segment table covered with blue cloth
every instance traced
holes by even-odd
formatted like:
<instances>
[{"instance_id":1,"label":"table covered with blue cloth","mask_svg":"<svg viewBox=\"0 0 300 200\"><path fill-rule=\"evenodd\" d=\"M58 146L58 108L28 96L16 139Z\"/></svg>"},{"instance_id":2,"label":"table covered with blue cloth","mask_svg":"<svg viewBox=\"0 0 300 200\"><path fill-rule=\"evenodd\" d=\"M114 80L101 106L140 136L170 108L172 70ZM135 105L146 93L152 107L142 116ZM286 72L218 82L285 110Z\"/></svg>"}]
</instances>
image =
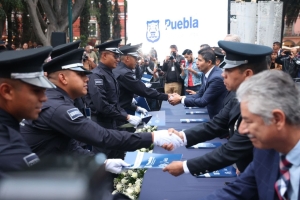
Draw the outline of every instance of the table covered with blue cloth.
<instances>
[{"instance_id":1,"label":"table covered with blue cloth","mask_svg":"<svg viewBox=\"0 0 300 200\"><path fill-rule=\"evenodd\" d=\"M167 172L163 172L162 169L148 169L144 177L139 200L175 200L200 199L211 193L215 190L223 187L225 183L235 180L235 178L196 178L190 174L184 174L178 177L173 176ZM183 107L183 105L172 106L167 102L163 102L161 110L164 110L166 114L166 126L157 127L160 130L170 128L174 128L179 131L195 126L195 123L180 123L180 119L188 119L205 118L209 119L208 115L186 115L186 111L191 111ZM178 153L183 154L182 160L188 159L203 155L211 151L213 149L188 149L185 147L181 147L173 151L167 151L160 147L155 146L153 152L154 153L159 153L163 154L168 153L174 154ZM225 143L226 140L217 138L211 141ZM195 111L204 110L206 109L195 109Z\"/></svg>"}]
</instances>

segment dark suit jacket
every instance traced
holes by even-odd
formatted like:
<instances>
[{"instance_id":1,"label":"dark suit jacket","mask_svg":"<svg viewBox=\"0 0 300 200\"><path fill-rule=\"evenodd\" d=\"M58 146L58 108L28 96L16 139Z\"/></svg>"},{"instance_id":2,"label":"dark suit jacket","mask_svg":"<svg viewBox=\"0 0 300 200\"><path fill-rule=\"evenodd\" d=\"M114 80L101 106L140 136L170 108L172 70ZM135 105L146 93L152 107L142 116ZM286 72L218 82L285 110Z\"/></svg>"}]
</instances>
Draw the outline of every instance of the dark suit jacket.
<instances>
[{"instance_id":1,"label":"dark suit jacket","mask_svg":"<svg viewBox=\"0 0 300 200\"><path fill-rule=\"evenodd\" d=\"M225 106L212 120L206 123L199 124L192 128L188 129L184 131L186 135L187 141L187 146L191 146L201 142L204 142L213 139L217 137L229 137L228 142L208 153L203 156L187 160L187 165L189 170L191 174L196 176L200 174L217 170L236 163L239 170L244 171L245 169L252 160L252 155L253 146L251 142L247 136L240 135L237 130L239 126L241 120L240 115L240 105L234 95L229 102Z\"/></svg>"},{"instance_id":2,"label":"dark suit jacket","mask_svg":"<svg viewBox=\"0 0 300 200\"><path fill-rule=\"evenodd\" d=\"M277 200L278 198L275 190L274 185L276 181L279 177L279 153L274 150L266 150L254 149L254 158L243 174L237 178L237 180L231 183L222 189L216 191L204 199L211 200L211 199L218 200L241 200L239 199L248 200Z\"/></svg>"},{"instance_id":3,"label":"dark suit jacket","mask_svg":"<svg viewBox=\"0 0 300 200\"><path fill-rule=\"evenodd\" d=\"M221 75L222 74L222 70L218 67L214 67L208 77L205 85L203 80L202 80L202 84L200 89L198 93L194 95L191 95L186 97L184 102L185 106L190 107L204 107L206 106L208 111L209 117L212 119L223 107L223 102L225 95L226 97L227 92L226 88L223 82L223 79ZM203 76L202 75L202 79L205 77Z\"/></svg>"}]
</instances>

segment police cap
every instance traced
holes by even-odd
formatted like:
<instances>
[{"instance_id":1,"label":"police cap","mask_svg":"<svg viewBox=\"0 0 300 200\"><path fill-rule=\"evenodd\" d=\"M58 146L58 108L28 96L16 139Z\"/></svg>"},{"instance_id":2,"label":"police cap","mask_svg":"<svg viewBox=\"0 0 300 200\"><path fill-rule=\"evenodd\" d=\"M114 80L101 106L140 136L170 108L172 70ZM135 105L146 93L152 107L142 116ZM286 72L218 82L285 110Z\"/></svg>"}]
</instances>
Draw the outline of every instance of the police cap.
<instances>
[{"instance_id":1,"label":"police cap","mask_svg":"<svg viewBox=\"0 0 300 200\"><path fill-rule=\"evenodd\" d=\"M218 47L212 47L212 49L214 52L217 58L223 58L225 56L222 52L222 49Z\"/></svg>"},{"instance_id":2,"label":"police cap","mask_svg":"<svg viewBox=\"0 0 300 200\"><path fill-rule=\"evenodd\" d=\"M110 51L117 54L121 54L123 53L119 50L118 46L119 48L119 44L121 41L121 39L118 39L114 40L102 43L102 44L96 46L94 47L99 49L99 52L104 51Z\"/></svg>"},{"instance_id":3,"label":"police cap","mask_svg":"<svg viewBox=\"0 0 300 200\"><path fill-rule=\"evenodd\" d=\"M71 42L73 43L62 44L57 46L53 48L53 50L51 54L51 59L55 58L56 57L66 53L75 49L78 49L81 42L80 39L79 41Z\"/></svg>"},{"instance_id":4,"label":"police cap","mask_svg":"<svg viewBox=\"0 0 300 200\"><path fill-rule=\"evenodd\" d=\"M42 67L45 60L50 54L52 50L52 46L40 47L42 48L31 49L20 51L5 51L0 54L0 78L18 79L29 84L44 88L55 88L55 86L44 76L43 67Z\"/></svg>"},{"instance_id":5,"label":"police cap","mask_svg":"<svg viewBox=\"0 0 300 200\"><path fill-rule=\"evenodd\" d=\"M139 53L138 51L140 48L141 44L137 44L139 45L130 46L126 45L121 47L120 50L124 55L129 55L135 57L139 57Z\"/></svg>"},{"instance_id":6,"label":"police cap","mask_svg":"<svg viewBox=\"0 0 300 200\"><path fill-rule=\"evenodd\" d=\"M226 53L224 60L227 64L223 67L224 69L233 68L245 64L256 63L260 62L266 59L266 56L271 54L273 50L272 49L272 48L266 46L247 43L243 43L228 41L219 41L218 44Z\"/></svg>"},{"instance_id":7,"label":"police cap","mask_svg":"<svg viewBox=\"0 0 300 200\"><path fill-rule=\"evenodd\" d=\"M84 50L85 49L75 49L66 53L56 57L43 65L44 69L44 71L48 73L49 74L57 71L66 70L70 70L74 71L83 72L86 74L90 74L91 72L87 70L83 67L82 58Z\"/></svg>"}]
</instances>

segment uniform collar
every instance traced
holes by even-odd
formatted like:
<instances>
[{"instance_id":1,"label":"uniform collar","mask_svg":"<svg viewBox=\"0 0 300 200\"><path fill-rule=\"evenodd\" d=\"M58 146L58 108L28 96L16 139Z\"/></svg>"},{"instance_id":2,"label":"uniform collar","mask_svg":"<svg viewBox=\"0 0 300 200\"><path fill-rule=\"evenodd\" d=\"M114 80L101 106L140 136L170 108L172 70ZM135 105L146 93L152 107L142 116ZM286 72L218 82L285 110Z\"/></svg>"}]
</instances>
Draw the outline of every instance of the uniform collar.
<instances>
[{"instance_id":1,"label":"uniform collar","mask_svg":"<svg viewBox=\"0 0 300 200\"><path fill-rule=\"evenodd\" d=\"M70 97L64 90L57 86L55 87L57 88L52 89L48 89L47 92L47 96L50 97L51 97L51 94L56 94L58 93L64 97L64 99L68 100L72 102L73 105L74 103L74 102Z\"/></svg>"},{"instance_id":2,"label":"uniform collar","mask_svg":"<svg viewBox=\"0 0 300 200\"><path fill-rule=\"evenodd\" d=\"M8 126L18 131L20 130L20 128L19 121L17 120L11 115L2 109L0 107L0 123Z\"/></svg>"},{"instance_id":3,"label":"uniform collar","mask_svg":"<svg viewBox=\"0 0 300 200\"><path fill-rule=\"evenodd\" d=\"M112 69L108 67L101 62L99 62L99 67L108 72L112 73Z\"/></svg>"}]
</instances>

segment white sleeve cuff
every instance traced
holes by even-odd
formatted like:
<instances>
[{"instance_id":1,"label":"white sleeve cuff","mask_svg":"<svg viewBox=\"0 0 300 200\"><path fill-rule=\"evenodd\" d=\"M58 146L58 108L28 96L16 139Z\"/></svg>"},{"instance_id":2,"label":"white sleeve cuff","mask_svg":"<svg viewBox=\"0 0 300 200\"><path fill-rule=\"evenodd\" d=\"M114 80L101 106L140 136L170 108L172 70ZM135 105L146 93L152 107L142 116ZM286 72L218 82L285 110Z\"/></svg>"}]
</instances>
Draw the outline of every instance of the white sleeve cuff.
<instances>
[{"instance_id":1,"label":"white sleeve cuff","mask_svg":"<svg viewBox=\"0 0 300 200\"><path fill-rule=\"evenodd\" d=\"M185 146L187 145L187 141L185 133L182 131L179 132L183 135L183 142Z\"/></svg>"},{"instance_id":2,"label":"white sleeve cuff","mask_svg":"<svg viewBox=\"0 0 300 200\"><path fill-rule=\"evenodd\" d=\"M183 161L183 167L184 171L186 174L190 173L190 172L187 166L187 161Z\"/></svg>"},{"instance_id":3,"label":"white sleeve cuff","mask_svg":"<svg viewBox=\"0 0 300 200\"><path fill-rule=\"evenodd\" d=\"M184 101L186 97L187 96L183 96L181 100L181 104L183 104L184 106Z\"/></svg>"}]
</instances>

